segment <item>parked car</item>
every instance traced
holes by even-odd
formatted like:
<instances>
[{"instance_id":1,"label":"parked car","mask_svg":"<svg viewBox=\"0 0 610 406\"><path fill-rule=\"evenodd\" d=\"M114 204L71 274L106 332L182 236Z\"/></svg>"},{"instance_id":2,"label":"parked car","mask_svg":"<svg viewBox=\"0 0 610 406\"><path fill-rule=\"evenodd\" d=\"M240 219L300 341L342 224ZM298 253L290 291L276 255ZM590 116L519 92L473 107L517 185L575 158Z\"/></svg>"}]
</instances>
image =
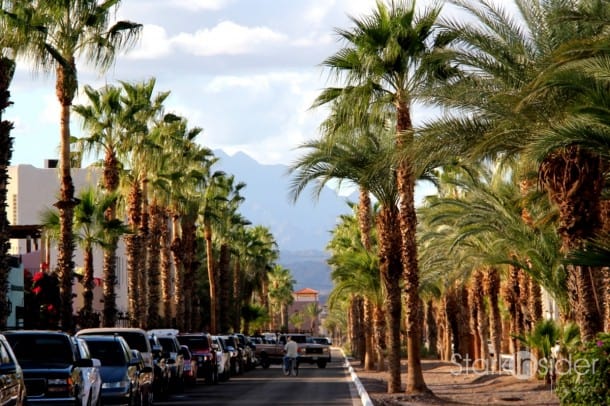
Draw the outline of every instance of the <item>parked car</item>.
<instances>
[{"instance_id":1,"label":"parked car","mask_svg":"<svg viewBox=\"0 0 610 406\"><path fill-rule=\"evenodd\" d=\"M216 352L216 356L218 369L219 380L226 381L230 379L231 373L231 355L229 351L225 346L224 339L223 341L219 336L212 336L213 348Z\"/></svg>"},{"instance_id":2,"label":"parked car","mask_svg":"<svg viewBox=\"0 0 610 406\"><path fill-rule=\"evenodd\" d=\"M101 404L102 381L101 372L101 364L100 360L92 356L89 348L85 341L79 338L72 336L71 338L75 343L80 356L83 359L91 359L93 363L93 367L83 367L85 380L85 385L91 386L91 388L85 391L92 393L98 393L92 399L91 405L96 405Z\"/></svg>"},{"instance_id":3,"label":"parked car","mask_svg":"<svg viewBox=\"0 0 610 406\"><path fill-rule=\"evenodd\" d=\"M170 329L154 329L152 330L148 330L148 334L156 336L161 344L164 358L166 358L170 373L170 387L177 391L184 389L184 379L183 375L184 367L184 358L180 351L180 347L181 345L176 336L178 334L178 330Z\"/></svg>"},{"instance_id":4,"label":"parked car","mask_svg":"<svg viewBox=\"0 0 610 406\"><path fill-rule=\"evenodd\" d=\"M164 399L167 395L160 383L163 377L156 375L162 373L162 370L158 372L153 359L153 351L147 334L145 330L139 328L119 327L101 327L99 328L91 328L83 329L77 332L75 336L96 335L119 335L125 339L130 349L135 349L140 352L144 361L145 365L153 369L154 379L153 387L155 396L159 396L160 399ZM159 350L162 348L159 345Z\"/></svg>"},{"instance_id":5,"label":"parked car","mask_svg":"<svg viewBox=\"0 0 610 406\"><path fill-rule=\"evenodd\" d=\"M101 364L102 388L102 401L106 404L120 404L133 405L137 404L150 405L152 400L152 386L140 387L140 371L144 374L152 372L152 367L140 365L140 360L132 355L132 351L124 338L118 335L85 335L81 338L86 341L92 355L100 360Z\"/></svg>"},{"instance_id":6,"label":"parked car","mask_svg":"<svg viewBox=\"0 0 610 406\"><path fill-rule=\"evenodd\" d=\"M319 344L331 346L332 344L332 342L330 338L326 337L313 337L311 338L314 343Z\"/></svg>"},{"instance_id":7,"label":"parked car","mask_svg":"<svg viewBox=\"0 0 610 406\"><path fill-rule=\"evenodd\" d=\"M249 337L241 333L232 334L237 338L239 347L242 352L242 354L244 361L244 370L249 370L254 368L257 364L257 360L255 354L255 347L250 341Z\"/></svg>"},{"instance_id":8,"label":"parked car","mask_svg":"<svg viewBox=\"0 0 610 406\"><path fill-rule=\"evenodd\" d=\"M139 382L138 384L140 389L140 406L151 405L154 403L155 396L154 395L154 370L147 366L144 359L139 351L131 348L132 362L137 364L139 372L138 378Z\"/></svg>"},{"instance_id":9,"label":"parked car","mask_svg":"<svg viewBox=\"0 0 610 406\"><path fill-rule=\"evenodd\" d=\"M149 335L148 339L152 349L154 369L154 382L155 396L159 399L166 399L169 395L170 390L171 370L166 358L163 353L163 348L158 338L159 337Z\"/></svg>"},{"instance_id":10,"label":"parked car","mask_svg":"<svg viewBox=\"0 0 610 406\"><path fill-rule=\"evenodd\" d=\"M10 345L4 336L0 334L0 406L6 406L13 405L18 406L22 406L26 404L26 389L23 372L19 363Z\"/></svg>"},{"instance_id":11,"label":"parked car","mask_svg":"<svg viewBox=\"0 0 610 406\"><path fill-rule=\"evenodd\" d=\"M197 367L198 369L197 361L190 351L189 347L185 345L181 345L180 352L182 354L184 361L184 369L183 373L184 379L185 384L190 385L195 385L197 381Z\"/></svg>"},{"instance_id":12,"label":"parked car","mask_svg":"<svg viewBox=\"0 0 610 406\"><path fill-rule=\"evenodd\" d=\"M212 338L209 333L200 332L196 333L181 333L177 335L178 340L180 344L188 346L192 354L196 358L198 365L198 377L205 378L206 383L211 384L218 383L218 373L216 355L215 351L212 348Z\"/></svg>"},{"instance_id":13,"label":"parked car","mask_svg":"<svg viewBox=\"0 0 610 406\"><path fill-rule=\"evenodd\" d=\"M219 335L218 337L222 340L225 347L230 355L230 367L231 375L235 376L239 375L243 373L244 365L244 359L243 354L239 347L238 340L235 336L231 335Z\"/></svg>"},{"instance_id":14,"label":"parked car","mask_svg":"<svg viewBox=\"0 0 610 406\"><path fill-rule=\"evenodd\" d=\"M95 365L91 358L83 358L78 348L75 338L64 332L39 330L16 330L3 332L18 360L23 372L26 387L27 399L27 404L47 404L78 405L87 406L100 404L101 377L91 373ZM87 382L94 378L97 382Z\"/></svg>"}]
</instances>

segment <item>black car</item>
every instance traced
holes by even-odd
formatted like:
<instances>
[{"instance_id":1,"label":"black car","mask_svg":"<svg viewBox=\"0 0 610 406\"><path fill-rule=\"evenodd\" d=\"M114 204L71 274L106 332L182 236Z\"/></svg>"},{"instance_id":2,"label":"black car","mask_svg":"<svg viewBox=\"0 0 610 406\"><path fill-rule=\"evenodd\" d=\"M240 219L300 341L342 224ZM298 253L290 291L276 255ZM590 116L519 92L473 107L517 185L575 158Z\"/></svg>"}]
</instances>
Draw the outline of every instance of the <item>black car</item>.
<instances>
[{"instance_id":1,"label":"black car","mask_svg":"<svg viewBox=\"0 0 610 406\"><path fill-rule=\"evenodd\" d=\"M26 388L28 404L34 404L81 405L85 406L97 403L97 393L93 393L89 380L91 369L96 367L92 359L82 358L73 337L66 333L57 331L29 330L17 330L3 332L11 347L23 371Z\"/></svg>"},{"instance_id":2,"label":"black car","mask_svg":"<svg viewBox=\"0 0 610 406\"><path fill-rule=\"evenodd\" d=\"M181 344L176 337L178 331L171 329L154 329L148 331L149 336L156 336L162 347L163 355L167 360L170 371L170 387L176 391L181 391L184 387L184 358L180 348Z\"/></svg>"},{"instance_id":3,"label":"black car","mask_svg":"<svg viewBox=\"0 0 610 406\"><path fill-rule=\"evenodd\" d=\"M0 406L6 406L10 405L21 406L26 404L26 390L23 372L8 342L4 336L0 334Z\"/></svg>"}]
</instances>

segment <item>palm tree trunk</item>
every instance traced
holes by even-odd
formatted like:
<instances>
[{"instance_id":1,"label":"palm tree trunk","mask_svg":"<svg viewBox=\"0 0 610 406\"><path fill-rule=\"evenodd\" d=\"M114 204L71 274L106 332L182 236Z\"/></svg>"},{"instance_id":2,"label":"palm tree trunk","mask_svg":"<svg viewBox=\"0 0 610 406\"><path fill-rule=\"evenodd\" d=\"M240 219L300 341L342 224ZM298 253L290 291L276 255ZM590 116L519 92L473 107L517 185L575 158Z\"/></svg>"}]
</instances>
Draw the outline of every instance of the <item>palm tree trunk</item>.
<instances>
[{"instance_id":1,"label":"palm tree trunk","mask_svg":"<svg viewBox=\"0 0 610 406\"><path fill-rule=\"evenodd\" d=\"M402 261L403 267L406 310L408 374L407 374L406 393L413 394L429 392L424 380L421 362L421 344L420 339L421 333L417 322L420 302L419 297L419 276L416 237L416 227L417 223L414 197L415 177L410 163L404 160L398 164L396 176L399 199L399 214L402 249ZM408 133L412 128L409 106L406 100L397 100L397 118L396 129L397 135L396 146L399 151L405 147L407 138L413 138Z\"/></svg>"},{"instance_id":2,"label":"palm tree trunk","mask_svg":"<svg viewBox=\"0 0 610 406\"><path fill-rule=\"evenodd\" d=\"M244 293L242 287L243 274L241 266L241 262L238 257L235 261L233 276L233 301L234 303L232 307L232 327L235 332L242 331L240 328L241 324L241 317L240 315L242 307L245 303L244 302ZM245 334L248 331L244 330Z\"/></svg>"},{"instance_id":3,"label":"palm tree trunk","mask_svg":"<svg viewBox=\"0 0 610 406\"><path fill-rule=\"evenodd\" d=\"M111 236L107 245L103 247L103 298L104 302L103 315L103 327L114 327L116 323L117 310L115 285L117 284L117 264L116 253L118 245L119 237ZM116 155L112 150L108 149L106 152L104 162L103 183L105 190L109 193L115 193L119 187L120 179L118 167L118 161ZM106 223L116 220L116 202L113 202L107 209L104 215Z\"/></svg>"},{"instance_id":4,"label":"palm tree trunk","mask_svg":"<svg viewBox=\"0 0 610 406\"><path fill-rule=\"evenodd\" d=\"M94 280L93 257L93 251L91 247L87 247L84 251L84 274L82 283L84 288L82 293L83 297L83 304L82 313L87 317L91 317L93 312L93 298Z\"/></svg>"},{"instance_id":5,"label":"palm tree trunk","mask_svg":"<svg viewBox=\"0 0 610 406\"><path fill-rule=\"evenodd\" d=\"M141 192L139 183L135 180L131 186L131 190L127 200L128 208L128 223L132 233L125 235L125 240L127 259L128 306L130 321L130 325L134 327L138 325L137 313L138 311L138 291L140 274L138 266L139 262L139 237L137 232L137 228L140 222Z\"/></svg>"},{"instance_id":6,"label":"palm tree trunk","mask_svg":"<svg viewBox=\"0 0 610 406\"><path fill-rule=\"evenodd\" d=\"M431 356L435 356L438 352L437 348L438 342L438 335L439 329L436 320L436 309L433 300L428 300L426 307L426 335L428 346L428 352Z\"/></svg>"},{"instance_id":7,"label":"palm tree trunk","mask_svg":"<svg viewBox=\"0 0 610 406\"><path fill-rule=\"evenodd\" d=\"M8 260L8 252L10 235L9 230L9 223L6 210L8 203L7 199L8 167L11 161L13 146L13 138L9 135L13 127L13 123L2 119L2 115L6 108L11 104L9 88L14 74L15 66L15 62L11 59L4 57L0 57L0 329L3 330L7 328L7 319L9 315L8 308L9 271Z\"/></svg>"},{"instance_id":8,"label":"palm tree trunk","mask_svg":"<svg viewBox=\"0 0 610 406\"><path fill-rule=\"evenodd\" d=\"M494 267L490 267L486 273L485 289L485 293L489 299L490 317L490 322L491 326L490 331L490 338L494 354L493 363L491 368L493 372L500 372L500 356L502 352L501 346L502 330L502 323L498 299L500 292L500 275L498 269Z\"/></svg>"},{"instance_id":9,"label":"palm tree trunk","mask_svg":"<svg viewBox=\"0 0 610 406\"><path fill-rule=\"evenodd\" d=\"M600 215L600 203L601 193L604 183L604 175L602 159L588 150L572 145L548 156L540 166L539 177L541 182L549 194L550 198L559 207L559 224L558 231L562 239L562 252L568 254L571 250L580 248L584 240L594 236L601 226ZM584 341L592 340L597 332L602 330L602 315L596 301L592 275L593 270L588 267L578 266L567 266L568 281L575 292L569 296L571 308L576 311L576 318L581 330L581 336Z\"/></svg>"},{"instance_id":10,"label":"palm tree trunk","mask_svg":"<svg viewBox=\"0 0 610 406\"><path fill-rule=\"evenodd\" d=\"M116 268L116 251L118 244L117 242L112 242L108 247L103 250L103 298L104 302L103 313L103 327L114 327L116 324L117 309L116 302L116 294L115 287L117 283Z\"/></svg>"},{"instance_id":11,"label":"palm tree trunk","mask_svg":"<svg viewBox=\"0 0 610 406\"><path fill-rule=\"evenodd\" d=\"M172 288L171 247L170 249L171 242L170 231L168 222L169 222L168 210L163 210L163 219L161 225L160 235L161 257L161 289L163 309L163 324L166 326L171 326L172 318Z\"/></svg>"},{"instance_id":12,"label":"palm tree trunk","mask_svg":"<svg viewBox=\"0 0 610 406\"><path fill-rule=\"evenodd\" d=\"M373 343L373 306L372 302L368 299L364 297L364 328L363 332L365 339L365 346L364 369L369 371L374 369L375 365L375 355ZM314 334L313 330L311 334Z\"/></svg>"},{"instance_id":13,"label":"palm tree trunk","mask_svg":"<svg viewBox=\"0 0 610 406\"><path fill-rule=\"evenodd\" d=\"M147 324L149 328L162 328L159 311L159 304L161 303L160 276L160 240L163 217L163 210L154 199L149 207L150 213L150 231L147 249L148 253L149 266L148 271L148 285L149 297L147 309Z\"/></svg>"},{"instance_id":14,"label":"palm tree trunk","mask_svg":"<svg viewBox=\"0 0 610 406\"><path fill-rule=\"evenodd\" d=\"M219 294L220 298L220 313L219 317L220 331L229 331L231 325L230 310L231 309L230 298L232 297L231 286L232 277L231 279L230 256L229 246L227 243L223 243L220 248L218 272L219 274L220 290Z\"/></svg>"},{"instance_id":15,"label":"palm tree trunk","mask_svg":"<svg viewBox=\"0 0 610 406\"><path fill-rule=\"evenodd\" d=\"M401 305L400 282L403 266L400 256L400 239L398 223L398 214L395 207L382 207L377 217L377 223L379 243L379 262L381 279L386 293L384 300L384 305L386 312L387 324L390 330L388 334L388 366L389 372L388 393L397 393L401 391L400 335L401 317Z\"/></svg>"},{"instance_id":16,"label":"palm tree trunk","mask_svg":"<svg viewBox=\"0 0 610 406\"><path fill-rule=\"evenodd\" d=\"M385 362L385 355L387 346L386 343L386 335L387 331L386 324L386 318L385 313L382 307L378 303L374 307L374 343L376 352L377 368L378 372L385 371L386 367Z\"/></svg>"},{"instance_id":17,"label":"palm tree trunk","mask_svg":"<svg viewBox=\"0 0 610 406\"><path fill-rule=\"evenodd\" d=\"M483 293L485 291L484 284L485 275L483 271L479 270L475 272L473 284L474 296L473 298L475 306L477 309L477 319L479 339L478 341L479 347L479 354L475 355L475 359L480 359L485 364L479 366L487 370L490 358L488 342L489 334L489 316L486 309Z\"/></svg>"},{"instance_id":18,"label":"palm tree trunk","mask_svg":"<svg viewBox=\"0 0 610 406\"><path fill-rule=\"evenodd\" d=\"M209 283L210 305L210 331L217 332L217 305L216 282L213 251L212 236L212 229L210 224L206 222L204 225L204 234L206 244L207 267Z\"/></svg>"},{"instance_id":19,"label":"palm tree trunk","mask_svg":"<svg viewBox=\"0 0 610 406\"><path fill-rule=\"evenodd\" d=\"M173 303L175 311L175 327L180 330L184 330L184 320L183 316L184 312L184 299L183 295L184 283L184 257L182 235L182 230L180 229L178 216L174 214L172 221L172 233L173 239L171 245L171 250L173 255L173 259L175 274L174 276ZM174 326L173 321L171 326Z\"/></svg>"},{"instance_id":20,"label":"palm tree trunk","mask_svg":"<svg viewBox=\"0 0 610 406\"><path fill-rule=\"evenodd\" d=\"M195 270L196 262L194 258L196 249L195 245L196 235L196 227L191 216L187 216L182 223L182 232L184 244L184 268L185 272L184 279L184 325L183 327L185 331L193 331L192 328L194 319L193 316L193 297L195 277Z\"/></svg>"},{"instance_id":21,"label":"palm tree trunk","mask_svg":"<svg viewBox=\"0 0 610 406\"><path fill-rule=\"evenodd\" d=\"M142 188L141 213L140 222L138 230L139 240L139 249L138 264L140 271L138 299L138 310L139 324L143 329L148 329L148 314L149 292L150 267L148 253L148 240L150 235L149 224L150 220L148 198L148 180L145 176L142 182Z\"/></svg>"},{"instance_id":22,"label":"palm tree trunk","mask_svg":"<svg viewBox=\"0 0 610 406\"><path fill-rule=\"evenodd\" d=\"M72 102L77 88L76 75L76 68L73 59L69 61L69 69L59 64L56 70L56 94L61 105L60 120L60 168L61 176L60 201L55 204L59 211L60 223L60 239L58 249L58 274L60 282L60 293L61 303L60 314L61 328L65 331L73 331L73 313L72 286L74 266L73 255L74 251L73 230L73 212L77 203L74 197L74 187L71 174L70 139L70 114Z\"/></svg>"}]
</instances>

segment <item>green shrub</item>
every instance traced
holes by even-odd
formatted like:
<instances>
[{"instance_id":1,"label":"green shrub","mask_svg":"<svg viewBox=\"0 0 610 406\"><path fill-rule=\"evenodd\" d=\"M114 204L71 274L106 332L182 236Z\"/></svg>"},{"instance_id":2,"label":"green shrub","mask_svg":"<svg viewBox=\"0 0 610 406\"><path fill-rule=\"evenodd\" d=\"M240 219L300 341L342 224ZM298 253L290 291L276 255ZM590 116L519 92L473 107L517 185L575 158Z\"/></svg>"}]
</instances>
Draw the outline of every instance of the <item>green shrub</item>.
<instances>
[{"instance_id":1,"label":"green shrub","mask_svg":"<svg viewBox=\"0 0 610 406\"><path fill-rule=\"evenodd\" d=\"M583 349L570 354L570 357L560 365L568 370L561 371L556 390L561 405L610 405L610 333L600 333L594 341L585 344Z\"/></svg>"}]
</instances>

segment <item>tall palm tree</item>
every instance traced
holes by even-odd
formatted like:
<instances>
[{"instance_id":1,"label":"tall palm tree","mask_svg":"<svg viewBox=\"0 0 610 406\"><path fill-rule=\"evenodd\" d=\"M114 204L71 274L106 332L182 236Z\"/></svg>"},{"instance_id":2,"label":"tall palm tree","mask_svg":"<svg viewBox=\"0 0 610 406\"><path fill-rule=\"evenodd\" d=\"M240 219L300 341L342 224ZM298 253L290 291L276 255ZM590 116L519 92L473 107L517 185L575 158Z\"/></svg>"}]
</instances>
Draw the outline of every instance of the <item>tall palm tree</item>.
<instances>
[{"instance_id":1,"label":"tall palm tree","mask_svg":"<svg viewBox=\"0 0 610 406\"><path fill-rule=\"evenodd\" d=\"M84 89L89 103L73 106L73 110L82 120L83 129L88 133L76 139L76 150L82 154L93 153L96 158L103 154L102 166L103 170L102 183L104 189L111 194L118 192L120 180L121 163L118 156L119 146L129 134L126 127L130 117L135 111L136 106L125 106L121 99L122 92L120 87L106 86L98 90L86 85ZM116 267L116 253L119 239L115 236L104 246L103 269L103 296L104 302L103 325L107 327L115 327L117 310L115 288L117 280ZM117 217L117 204L112 204L106 211L105 216L107 221L114 221Z\"/></svg>"},{"instance_id":2,"label":"tall palm tree","mask_svg":"<svg viewBox=\"0 0 610 406\"><path fill-rule=\"evenodd\" d=\"M57 0L14 2L12 11L23 24L15 25L15 29L27 32L37 31L38 35L27 35L27 47L18 55L32 62L34 67L46 73L55 70L56 82L56 95L61 106L60 121L60 167L61 177L60 198L56 205L60 212L61 224L61 238L59 246L58 261L61 295L61 325L64 330L73 329L72 310L72 277L74 265L73 258L74 245L72 231L73 210L77 202L74 197L74 185L71 177L70 130L70 115L72 103L78 87L77 58L84 57L85 61L102 70L108 69L114 61L116 52L132 45L137 38L142 25L127 21L120 21L110 26L111 12L120 5L120 0L109 0L101 2L90 0L79 0L69 1Z\"/></svg>"},{"instance_id":3,"label":"tall palm tree","mask_svg":"<svg viewBox=\"0 0 610 406\"><path fill-rule=\"evenodd\" d=\"M392 111L395 118L395 147L398 152L409 157L397 160L395 178L399 196L399 209L400 241L405 283L408 372L406 389L407 393L429 392L423 378L420 350L420 330L418 321L419 305L419 282L416 240L416 217L414 195L415 182L418 176L415 157L406 153L413 140L412 105L429 79L438 76L446 76L450 72L435 54L440 44L435 43L435 24L441 10L435 5L421 12L416 9L416 0L390 2L389 6L380 1L370 15L358 19L352 18L354 28L336 30L346 45L335 54L324 61L322 65L337 73L338 78L345 79L346 83L342 89L327 88L317 100L318 105L334 100L343 93L356 94L379 109ZM402 389L392 384L388 391L396 392Z\"/></svg>"},{"instance_id":4,"label":"tall palm tree","mask_svg":"<svg viewBox=\"0 0 610 406\"><path fill-rule=\"evenodd\" d=\"M356 125L344 124L339 131L331 131L322 135L321 139L307 142L299 147L309 151L291 166L295 174L291 188L294 197L298 196L310 181L317 181L316 189L318 193L326 183L332 179L348 181L358 185L363 190L367 190L378 201L380 206L375 221L378 239L377 254L379 258L381 280L385 290L384 303L389 331L388 338L388 364L391 377L387 389L391 393L401 391L400 374L400 348L401 302L400 285L403 268L400 255L400 231L398 215L398 195L391 158L394 150L394 134L384 124L383 116L370 111L370 114L361 114L362 121ZM332 107L336 113L342 114L344 106L355 99L346 96L337 100ZM366 232L364 227L360 226L360 230Z\"/></svg>"},{"instance_id":5,"label":"tall palm tree","mask_svg":"<svg viewBox=\"0 0 610 406\"><path fill-rule=\"evenodd\" d=\"M148 233L147 226L148 206L143 203L147 201L148 171L155 161L155 157L160 150L159 146L152 140L151 132L155 125L162 121L164 100L169 96L169 92L154 93L155 79L137 83L122 82L123 94L122 102L132 113L126 126L130 136L121 143L118 156L125 160L122 164L126 170L121 180L127 189L126 206L127 218L130 232L125 238L127 262L128 288L128 309L132 324L143 326L146 321L148 296L144 293L148 290L146 268L146 246Z\"/></svg>"},{"instance_id":6,"label":"tall palm tree","mask_svg":"<svg viewBox=\"0 0 610 406\"><path fill-rule=\"evenodd\" d=\"M203 200L200 214L202 217L204 236L206 248L206 265L209 283L210 305L210 331L218 331L218 312L217 275L213 242L213 226L220 220L219 211L219 206L224 200L221 194L222 189L221 185L226 174L221 171L216 171L212 172L210 166L206 177L207 181L203 194Z\"/></svg>"},{"instance_id":7,"label":"tall palm tree","mask_svg":"<svg viewBox=\"0 0 610 406\"><path fill-rule=\"evenodd\" d=\"M13 59L0 55L0 166L0 328L6 328L6 322L9 315L7 302L9 266L8 261L8 252L10 235L9 232L9 223L6 211L8 205L7 196L8 173L12 152L13 138L9 135L13 127L11 122L6 120L2 120L2 115L5 110L11 103L9 97L10 96L9 87L12 80L15 68L15 63Z\"/></svg>"}]
</instances>

